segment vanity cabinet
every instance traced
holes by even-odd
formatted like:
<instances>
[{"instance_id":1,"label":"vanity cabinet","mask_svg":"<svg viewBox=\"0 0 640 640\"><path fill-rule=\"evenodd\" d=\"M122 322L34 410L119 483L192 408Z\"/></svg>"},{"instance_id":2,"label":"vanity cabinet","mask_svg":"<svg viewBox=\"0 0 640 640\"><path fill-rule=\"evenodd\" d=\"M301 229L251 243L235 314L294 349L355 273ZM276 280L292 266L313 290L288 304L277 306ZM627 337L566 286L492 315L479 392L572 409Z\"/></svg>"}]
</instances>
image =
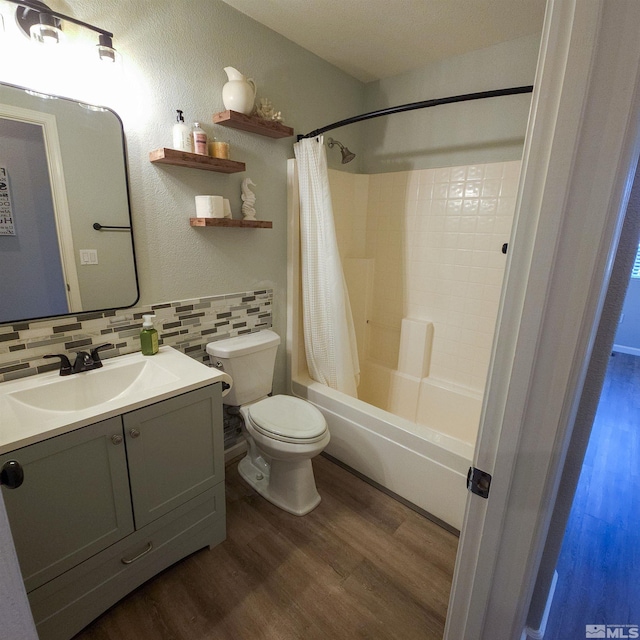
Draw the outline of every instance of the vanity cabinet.
<instances>
[{"instance_id":1,"label":"vanity cabinet","mask_svg":"<svg viewBox=\"0 0 640 640\"><path fill-rule=\"evenodd\" d=\"M221 483L224 479L222 411L221 399L214 403L210 388L187 394L125 414L123 420L129 466L129 476L135 524L138 529L167 514L185 502ZM215 429L210 428L216 418L217 425Z\"/></svg>"},{"instance_id":2,"label":"vanity cabinet","mask_svg":"<svg viewBox=\"0 0 640 640\"><path fill-rule=\"evenodd\" d=\"M24 483L16 489L2 488L12 533L40 640L67 640L134 588L179 559L203 547L212 547L225 539L224 466L221 388L220 382L31 445L0 456L0 467L9 460L17 460L24 469Z\"/></svg>"},{"instance_id":3,"label":"vanity cabinet","mask_svg":"<svg viewBox=\"0 0 640 640\"><path fill-rule=\"evenodd\" d=\"M133 529L125 448L122 436L121 418L113 418L70 433L46 440L0 457L0 467L8 460L18 460L24 470L25 480L18 489L3 489L3 495L26 588L29 592L131 533ZM119 438L119 444L114 445L115 438Z\"/></svg>"}]
</instances>

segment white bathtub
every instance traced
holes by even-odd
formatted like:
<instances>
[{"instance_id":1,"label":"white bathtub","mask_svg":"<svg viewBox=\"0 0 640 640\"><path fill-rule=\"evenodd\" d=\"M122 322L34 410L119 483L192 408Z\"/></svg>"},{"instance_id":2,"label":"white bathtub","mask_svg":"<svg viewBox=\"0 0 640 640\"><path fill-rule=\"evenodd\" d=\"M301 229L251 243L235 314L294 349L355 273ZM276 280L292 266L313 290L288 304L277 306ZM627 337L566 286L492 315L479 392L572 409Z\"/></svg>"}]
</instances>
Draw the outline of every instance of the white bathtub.
<instances>
[{"instance_id":1,"label":"white bathtub","mask_svg":"<svg viewBox=\"0 0 640 640\"><path fill-rule=\"evenodd\" d=\"M467 494L466 477L473 455L473 445L431 428L417 424L329 388L306 377L292 380L292 390L295 395L307 399L320 409L328 423L332 439L325 452L456 529L461 528Z\"/></svg>"},{"instance_id":2,"label":"white bathtub","mask_svg":"<svg viewBox=\"0 0 640 640\"><path fill-rule=\"evenodd\" d=\"M299 203L295 160L288 160L288 221L287 352L290 392L311 402L319 408L327 420L332 439L326 450L328 454L455 529L461 528L467 495L466 476L471 464L482 399L479 395L473 397L433 382L428 376L429 342L432 331L427 325L417 327L405 322L405 335L410 336L412 330L417 329L419 349L415 347L416 341L411 339L400 360L402 370L399 374L409 376L404 380L396 380L391 401L406 408L409 399L416 404L409 412L416 418L410 420L336 391L309 379L302 335L300 293ZM364 295L371 285L372 262L365 259L348 262L347 269L351 276L361 278L361 283L353 289ZM354 316L359 345L366 339L367 315L356 308ZM359 305L366 309L366 301Z\"/></svg>"}]
</instances>

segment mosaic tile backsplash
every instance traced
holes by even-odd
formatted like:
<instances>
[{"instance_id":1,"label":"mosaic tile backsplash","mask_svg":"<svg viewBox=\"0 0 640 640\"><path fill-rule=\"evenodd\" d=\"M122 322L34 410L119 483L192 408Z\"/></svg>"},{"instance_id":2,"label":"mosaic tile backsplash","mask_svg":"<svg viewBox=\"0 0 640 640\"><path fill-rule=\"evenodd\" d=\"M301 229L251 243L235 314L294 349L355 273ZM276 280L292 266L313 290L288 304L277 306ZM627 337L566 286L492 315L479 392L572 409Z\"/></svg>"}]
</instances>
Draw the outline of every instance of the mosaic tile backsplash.
<instances>
[{"instance_id":1,"label":"mosaic tile backsplash","mask_svg":"<svg viewBox=\"0 0 640 640\"><path fill-rule=\"evenodd\" d=\"M47 354L88 350L103 343L112 343L115 347L101 352L101 358L106 359L140 350L139 334L142 326L142 314L155 313L154 325L159 334L160 344L172 346L197 360L207 364L206 343L272 327L273 290L254 291L207 297L112 311L89 313L0 325L0 382L7 381L58 369L59 361L42 358ZM239 428L230 416L225 416L225 448L234 444Z\"/></svg>"}]
</instances>

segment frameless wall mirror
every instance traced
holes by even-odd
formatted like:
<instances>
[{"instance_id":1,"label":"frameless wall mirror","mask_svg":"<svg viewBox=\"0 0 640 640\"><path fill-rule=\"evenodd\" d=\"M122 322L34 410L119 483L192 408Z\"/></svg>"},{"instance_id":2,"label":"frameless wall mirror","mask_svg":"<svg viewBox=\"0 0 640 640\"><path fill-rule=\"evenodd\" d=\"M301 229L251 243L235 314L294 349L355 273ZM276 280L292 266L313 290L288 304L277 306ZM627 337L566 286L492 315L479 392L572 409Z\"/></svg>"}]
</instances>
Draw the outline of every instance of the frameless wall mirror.
<instances>
[{"instance_id":1,"label":"frameless wall mirror","mask_svg":"<svg viewBox=\"0 0 640 640\"><path fill-rule=\"evenodd\" d=\"M0 83L0 323L12 322L61 315L128 307L137 303L139 294L130 214L123 128L121 120L114 111L62 98L42 94Z\"/></svg>"}]
</instances>

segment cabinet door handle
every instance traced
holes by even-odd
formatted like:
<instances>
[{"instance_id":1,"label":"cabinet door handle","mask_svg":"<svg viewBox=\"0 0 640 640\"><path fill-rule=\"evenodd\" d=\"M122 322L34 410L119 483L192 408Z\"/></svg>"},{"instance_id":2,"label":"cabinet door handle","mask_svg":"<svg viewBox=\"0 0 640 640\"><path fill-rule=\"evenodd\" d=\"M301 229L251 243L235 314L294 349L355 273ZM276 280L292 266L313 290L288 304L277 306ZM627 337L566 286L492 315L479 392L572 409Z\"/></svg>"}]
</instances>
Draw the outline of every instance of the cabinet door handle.
<instances>
[{"instance_id":1,"label":"cabinet door handle","mask_svg":"<svg viewBox=\"0 0 640 640\"><path fill-rule=\"evenodd\" d=\"M24 470L18 461L14 460L10 460L3 465L0 471L0 485L4 485L9 489L16 489L22 485L24 478Z\"/></svg>"},{"instance_id":2,"label":"cabinet door handle","mask_svg":"<svg viewBox=\"0 0 640 640\"><path fill-rule=\"evenodd\" d=\"M136 438L140 436L140 432L138 429L132 428L129 432L131 438Z\"/></svg>"},{"instance_id":3,"label":"cabinet door handle","mask_svg":"<svg viewBox=\"0 0 640 640\"><path fill-rule=\"evenodd\" d=\"M111 440L114 445L117 445L121 443L123 439L121 435L115 434L111 436Z\"/></svg>"},{"instance_id":4,"label":"cabinet door handle","mask_svg":"<svg viewBox=\"0 0 640 640\"><path fill-rule=\"evenodd\" d=\"M125 558L121 558L122 564L128 565L135 562L147 554L153 549L153 545L151 541L149 541L146 547L142 552L130 559Z\"/></svg>"}]
</instances>

